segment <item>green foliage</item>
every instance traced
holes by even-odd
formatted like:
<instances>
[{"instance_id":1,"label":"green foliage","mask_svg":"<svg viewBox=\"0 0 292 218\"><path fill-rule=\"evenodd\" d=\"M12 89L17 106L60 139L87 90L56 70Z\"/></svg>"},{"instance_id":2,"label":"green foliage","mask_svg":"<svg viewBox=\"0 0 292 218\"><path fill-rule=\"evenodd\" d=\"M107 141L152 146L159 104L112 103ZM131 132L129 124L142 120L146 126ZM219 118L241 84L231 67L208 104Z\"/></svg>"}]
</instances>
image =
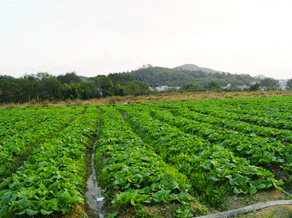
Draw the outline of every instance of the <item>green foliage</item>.
<instances>
[{"instance_id":1,"label":"green foliage","mask_svg":"<svg viewBox=\"0 0 292 218\"><path fill-rule=\"evenodd\" d=\"M33 150L25 163L13 174L4 179L0 185L0 217L12 217L22 215L27 215L32 216L37 214L48 215L54 212L61 212L64 214L70 212L74 205L84 203L84 198L83 194L84 182L83 178L85 174L84 152L86 147L94 133L94 128L96 124L96 107L89 107L85 110L81 107L76 110L83 114L78 116L72 123L57 134L51 139L40 144Z\"/></svg>"},{"instance_id":2,"label":"green foliage","mask_svg":"<svg viewBox=\"0 0 292 218\"><path fill-rule=\"evenodd\" d=\"M209 82L208 82L206 86L205 87L207 90L218 91L220 90L220 85L218 81L213 80Z\"/></svg>"},{"instance_id":3,"label":"green foliage","mask_svg":"<svg viewBox=\"0 0 292 218\"><path fill-rule=\"evenodd\" d=\"M256 82L256 83L250 86L250 91L258 91L259 90L261 85L259 84L261 83Z\"/></svg>"},{"instance_id":4,"label":"green foliage","mask_svg":"<svg viewBox=\"0 0 292 218\"><path fill-rule=\"evenodd\" d=\"M203 91L203 88L197 83L187 83L185 84L181 87L182 92L183 91L192 92L198 92Z\"/></svg>"},{"instance_id":5,"label":"green foliage","mask_svg":"<svg viewBox=\"0 0 292 218\"><path fill-rule=\"evenodd\" d=\"M99 124L100 128L95 155L95 167L97 171L99 185L104 189L107 205L116 212L108 215L112 217L124 214L145 217L163 216L168 217L192 217L207 214L200 206L194 207L194 196L198 201L221 211L226 209L225 200L228 195L253 195L259 192L280 188L284 184L284 188L291 186L292 160L292 130L291 97L268 97L261 98L229 99L141 104L106 106L99 106L100 110ZM65 214L71 211L75 205L84 203L85 151L92 148L92 136L96 137L97 111L95 106L85 108L81 107L41 108L13 108L2 110L0 116L0 217L35 216L54 216L56 212ZM49 78L48 74L40 74L40 78ZM279 181L275 179L276 176L284 179Z\"/></svg>"},{"instance_id":6,"label":"green foliage","mask_svg":"<svg viewBox=\"0 0 292 218\"><path fill-rule=\"evenodd\" d=\"M65 75L61 75L57 76L57 78L62 84L66 83L67 84L76 83L80 83L81 81L81 79L77 76L76 72L71 72L73 73L66 73Z\"/></svg>"},{"instance_id":7,"label":"green foliage","mask_svg":"<svg viewBox=\"0 0 292 218\"><path fill-rule=\"evenodd\" d=\"M184 105L188 102L178 103L167 103L135 105L130 108L124 105L120 105L117 107L126 112L129 121L137 132L141 136L154 147L164 160L172 164L184 174L191 178L192 191L197 192L200 200L212 206L223 209L225 197L232 193L238 195L254 194L263 189L268 189L272 187L278 188L284 182L276 180L271 172L261 167L249 164L251 160L254 165L266 166L268 162L281 168L283 164L283 159L280 155L284 155L283 150L276 158L273 151L269 152L272 146L260 138L256 139L263 141L262 151L254 150L250 148L253 139L250 139L243 134L238 136L230 131L217 128L207 124L194 121L194 118L185 119L181 116L175 117L164 109L160 111L158 105L165 105L168 109L175 105L180 109L176 111L177 114L192 115L193 112L183 112ZM242 153L238 151L239 147L235 145L231 147L230 139L233 139L233 144L243 141L247 144L239 144L243 146ZM254 146L259 146L259 142L255 141ZM288 165L284 165L283 169L287 170ZM182 132L173 126L176 126L185 132ZM279 152L284 146L278 146ZM239 153L240 158L234 155ZM289 164L288 155L287 157L287 164ZM185 131L194 135L189 135ZM267 160L263 163L261 160ZM197 108L190 104L190 106Z\"/></svg>"},{"instance_id":8,"label":"green foliage","mask_svg":"<svg viewBox=\"0 0 292 218\"><path fill-rule=\"evenodd\" d=\"M227 84L231 84L231 88L225 91L242 91L237 87L243 85L249 86L256 80L252 77L248 75L235 75L228 73L208 73L201 71L191 71L165 68L161 67L154 67L148 64L134 71L118 73L112 73L107 76L103 75L99 75L87 79L79 76L74 72L68 73L56 77L45 72L40 72L36 74L26 75L18 79L6 76L0 76L0 103L20 103L29 102L34 99L37 103L46 100L53 101L51 100L84 99L88 99L105 97L110 96L141 95L155 93L149 90L149 87L156 87L162 85L166 85L170 87L182 86L181 91L220 91L220 87L226 86ZM262 81L262 87L267 90L274 90L279 89L278 81L269 78ZM257 90L257 85L251 87L251 90ZM178 91L170 88L169 92ZM288 80L288 90L290 86Z\"/></svg>"},{"instance_id":9,"label":"green foliage","mask_svg":"<svg viewBox=\"0 0 292 218\"><path fill-rule=\"evenodd\" d=\"M286 90L292 91L292 79L290 79L287 81Z\"/></svg>"},{"instance_id":10,"label":"green foliage","mask_svg":"<svg viewBox=\"0 0 292 218\"><path fill-rule=\"evenodd\" d=\"M138 208L143 205L158 204L168 204L172 202L183 204L193 199L187 195L190 187L187 181L187 178L172 166L166 164L160 156L156 154L154 150L132 131L131 127L125 122L118 111L114 110L110 107L101 106L102 113L100 117L102 128L99 137L98 144L98 148L96 152L96 159L100 177L99 182L106 190L114 190L105 196L111 200L114 206L121 207L131 206ZM116 193L113 199L112 192Z\"/></svg>"},{"instance_id":11,"label":"green foliage","mask_svg":"<svg viewBox=\"0 0 292 218\"><path fill-rule=\"evenodd\" d=\"M146 92L147 94L149 91L149 87L147 83L143 82L127 82L124 86L125 90L125 94L128 95L138 95L142 94Z\"/></svg>"},{"instance_id":12,"label":"green foliage","mask_svg":"<svg viewBox=\"0 0 292 218\"><path fill-rule=\"evenodd\" d=\"M201 71L193 71L181 70L159 67L152 67L148 68L143 68L127 73L120 73L125 74L134 77L136 81L143 81L148 83L152 87L156 87L162 85L166 85L170 87L181 86L188 83L198 83L201 87L205 87L210 80L215 80L219 82L220 86L225 86L228 84L246 85L249 86L252 81L254 81L253 77L249 75L236 75L228 73L208 73Z\"/></svg>"},{"instance_id":13,"label":"green foliage","mask_svg":"<svg viewBox=\"0 0 292 218\"><path fill-rule=\"evenodd\" d=\"M104 75L99 75L95 77L91 77L90 79L100 91L102 96L104 97L108 96L112 96L114 91L113 84L111 80L107 77Z\"/></svg>"},{"instance_id":14,"label":"green foliage","mask_svg":"<svg viewBox=\"0 0 292 218\"><path fill-rule=\"evenodd\" d=\"M261 81L261 87L265 90L276 90L280 88L279 83L279 81L271 78L266 78L262 80Z\"/></svg>"},{"instance_id":15,"label":"green foliage","mask_svg":"<svg viewBox=\"0 0 292 218\"><path fill-rule=\"evenodd\" d=\"M119 85L117 84L123 85L129 82L134 82L134 80L133 76L130 75L125 73L121 74L117 73L112 73L108 75L108 78L112 81L114 85Z\"/></svg>"}]
</instances>

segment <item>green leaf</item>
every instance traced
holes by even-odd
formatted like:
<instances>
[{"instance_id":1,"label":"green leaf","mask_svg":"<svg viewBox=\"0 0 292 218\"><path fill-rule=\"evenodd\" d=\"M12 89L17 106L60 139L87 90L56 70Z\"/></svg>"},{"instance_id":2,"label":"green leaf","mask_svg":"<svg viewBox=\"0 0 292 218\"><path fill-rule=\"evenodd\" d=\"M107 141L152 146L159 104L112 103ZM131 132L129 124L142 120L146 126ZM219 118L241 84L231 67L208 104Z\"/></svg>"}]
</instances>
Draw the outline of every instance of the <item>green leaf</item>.
<instances>
[{"instance_id":1,"label":"green leaf","mask_svg":"<svg viewBox=\"0 0 292 218\"><path fill-rule=\"evenodd\" d=\"M133 206L136 206L136 203L134 197L133 199L132 197L130 201Z\"/></svg>"},{"instance_id":2,"label":"green leaf","mask_svg":"<svg viewBox=\"0 0 292 218\"><path fill-rule=\"evenodd\" d=\"M221 179L219 179L214 176L210 176L209 179L213 181L219 181Z\"/></svg>"},{"instance_id":3,"label":"green leaf","mask_svg":"<svg viewBox=\"0 0 292 218\"><path fill-rule=\"evenodd\" d=\"M44 215L48 215L52 213L54 211L49 211L42 209L41 208L41 213Z\"/></svg>"},{"instance_id":4,"label":"green leaf","mask_svg":"<svg viewBox=\"0 0 292 218\"><path fill-rule=\"evenodd\" d=\"M30 216L32 216L38 213L39 212L34 210L28 209L26 209L26 213Z\"/></svg>"},{"instance_id":5,"label":"green leaf","mask_svg":"<svg viewBox=\"0 0 292 218\"><path fill-rule=\"evenodd\" d=\"M65 207L61 209L62 213L65 214L70 212L71 210L71 208L69 207Z\"/></svg>"},{"instance_id":6,"label":"green leaf","mask_svg":"<svg viewBox=\"0 0 292 218\"><path fill-rule=\"evenodd\" d=\"M250 193L254 194L257 193L257 190L255 186L251 186L250 189Z\"/></svg>"},{"instance_id":7,"label":"green leaf","mask_svg":"<svg viewBox=\"0 0 292 218\"><path fill-rule=\"evenodd\" d=\"M266 185L265 184L261 184L257 186L258 189L262 189L266 188Z\"/></svg>"},{"instance_id":8,"label":"green leaf","mask_svg":"<svg viewBox=\"0 0 292 218\"><path fill-rule=\"evenodd\" d=\"M23 210L23 211L16 213L16 215L22 215L25 214L26 210ZM7 205L4 205L8 207ZM2 212L0 211L0 212ZM0 214L2 214L0 213Z\"/></svg>"},{"instance_id":9,"label":"green leaf","mask_svg":"<svg viewBox=\"0 0 292 218\"><path fill-rule=\"evenodd\" d=\"M26 208L27 206L28 208L29 202L27 198L22 198L24 199L19 200L20 205Z\"/></svg>"},{"instance_id":10,"label":"green leaf","mask_svg":"<svg viewBox=\"0 0 292 218\"><path fill-rule=\"evenodd\" d=\"M240 194L241 192L235 187L233 191L236 195Z\"/></svg>"}]
</instances>

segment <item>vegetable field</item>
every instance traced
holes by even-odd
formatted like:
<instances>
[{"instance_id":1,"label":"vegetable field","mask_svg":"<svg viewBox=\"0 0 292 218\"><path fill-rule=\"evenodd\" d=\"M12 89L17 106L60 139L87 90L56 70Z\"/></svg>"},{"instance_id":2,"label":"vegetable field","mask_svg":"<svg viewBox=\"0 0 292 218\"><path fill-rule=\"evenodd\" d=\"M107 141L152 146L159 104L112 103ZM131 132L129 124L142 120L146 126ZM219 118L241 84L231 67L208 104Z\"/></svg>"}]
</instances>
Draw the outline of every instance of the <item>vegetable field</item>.
<instances>
[{"instance_id":1,"label":"vegetable field","mask_svg":"<svg viewBox=\"0 0 292 218\"><path fill-rule=\"evenodd\" d=\"M74 207L85 203L86 179L89 169L86 153L91 151L93 143L97 140L94 160L99 186L104 190L106 214L110 217L127 217L135 215L139 217L193 217L206 214L209 207L223 212L226 208L225 202L228 196L251 196L258 193L276 190L292 192L292 97L268 97L266 98L248 98L171 102L117 105L105 105L80 107L5 109L0 111L0 217L29 216L66 216Z\"/></svg>"}]
</instances>

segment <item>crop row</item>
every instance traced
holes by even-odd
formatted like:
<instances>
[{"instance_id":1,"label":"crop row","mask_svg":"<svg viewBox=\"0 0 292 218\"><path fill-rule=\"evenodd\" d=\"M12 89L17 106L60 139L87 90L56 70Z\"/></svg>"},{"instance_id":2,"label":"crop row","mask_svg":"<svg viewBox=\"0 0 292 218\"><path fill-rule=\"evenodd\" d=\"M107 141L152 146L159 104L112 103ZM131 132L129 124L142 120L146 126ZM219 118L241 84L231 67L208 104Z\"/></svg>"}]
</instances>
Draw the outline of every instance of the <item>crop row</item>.
<instances>
[{"instance_id":1,"label":"crop row","mask_svg":"<svg viewBox=\"0 0 292 218\"><path fill-rule=\"evenodd\" d=\"M287 111L283 112L282 110L280 111L279 112L279 108L272 108L271 105L268 105L260 107L255 108L254 105L241 104L234 106L229 104L225 104L221 105L215 104L220 108L224 108L224 110L230 112L234 112L238 114L244 114L256 116L264 118L270 118L277 120L281 119L282 120L290 120L292 119L291 112Z\"/></svg>"},{"instance_id":2,"label":"crop row","mask_svg":"<svg viewBox=\"0 0 292 218\"><path fill-rule=\"evenodd\" d=\"M205 114L211 115L217 117L230 119L242 121L262 126L272 127L280 129L285 129L292 130L292 123L291 116L288 120L286 119L278 119L266 117L261 117L253 115L245 114L240 114L226 111L223 107L218 107L211 105L207 106L195 104L191 102L182 105L185 106L190 107L192 110L200 113Z\"/></svg>"},{"instance_id":3,"label":"crop row","mask_svg":"<svg viewBox=\"0 0 292 218\"><path fill-rule=\"evenodd\" d=\"M11 136L15 134L21 134L22 131L25 131L29 129L34 127L40 123L44 122L48 119L52 119L56 114L61 114L69 112L72 108L67 108L63 107L65 108L45 108L42 110L33 110L22 115L22 114L17 115L17 116L21 116L21 120L20 118L17 122L9 122L4 125L0 127L0 133L2 137L0 143L5 138L9 138L9 136Z\"/></svg>"},{"instance_id":4,"label":"crop row","mask_svg":"<svg viewBox=\"0 0 292 218\"><path fill-rule=\"evenodd\" d=\"M165 161L172 164L184 174L188 176L191 180L191 184L194 191L197 192L200 199L209 204L221 204L224 200L226 194L233 190L233 193L238 194L256 193L258 190L276 187L282 183L275 180L272 173L260 167L250 165L246 159L237 157L227 149L215 144L209 142L200 137L188 134L183 132L177 128L169 125L151 117L148 111L138 111L135 107L118 106L119 109L126 112L128 119L132 126L142 138L151 144L154 149L160 154Z\"/></svg>"},{"instance_id":5,"label":"crop row","mask_svg":"<svg viewBox=\"0 0 292 218\"><path fill-rule=\"evenodd\" d=\"M12 108L8 109L0 109L0 125L2 126L10 122L16 122L23 119L22 114L25 118L26 113L29 113L33 111L39 110L39 107L38 109L32 108L18 109L20 108Z\"/></svg>"},{"instance_id":6,"label":"crop row","mask_svg":"<svg viewBox=\"0 0 292 218\"><path fill-rule=\"evenodd\" d=\"M233 152L238 156L248 159L251 164L264 167L276 167L292 172L292 167L291 163L292 159L291 152L292 154L292 147L290 144L286 145L281 144L281 142L266 138L262 138L254 135L248 135L230 130L225 129L206 123L204 123L193 120L192 112L184 110L176 110L175 113L181 115L175 116L168 111L156 109L151 109L152 115L153 115L160 120L166 122L171 125L173 125L188 133L200 136L211 143L215 143Z\"/></svg>"},{"instance_id":7,"label":"crop row","mask_svg":"<svg viewBox=\"0 0 292 218\"><path fill-rule=\"evenodd\" d=\"M46 113L44 112L51 110L51 108L13 108L9 109L0 109L0 126L3 127L7 126L12 125L17 122L21 121L25 121L27 117L31 116L33 114L37 114L42 112Z\"/></svg>"},{"instance_id":8,"label":"crop row","mask_svg":"<svg viewBox=\"0 0 292 218\"><path fill-rule=\"evenodd\" d=\"M165 163L159 155L155 154L154 150L132 131L131 127L124 121L119 112L109 107L100 107L102 112L99 119L101 128L97 144L98 148L96 151L96 168L98 171L100 185L106 189L116 193L116 196L108 196L113 199L113 205L123 207L130 204L134 206L145 204L151 205L159 203L184 202L191 200L188 196L188 190L190 186L186 176L180 173L173 167Z\"/></svg>"},{"instance_id":9,"label":"crop row","mask_svg":"<svg viewBox=\"0 0 292 218\"><path fill-rule=\"evenodd\" d=\"M82 107L78 107L68 113L64 114L57 112L63 112L63 110L59 111L57 109L55 110L56 114L48 119L44 122L26 131L18 133L12 136L8 136L3 138L0 143L0 182L5 178L10 175L18 168L21 163L22 159L26 157L34 148L39 143L43 141L47 138L49 139L55 132L59 131L67 125L73 120L75 116L79 115L85 109Z\"/></svg>"},{"instance_id":10,"label":"crop row","mask_svg":"<svg viewBox=\"0 0 292 218\"><path fill-rule=\"evenodd\" d=\"M163 108L168 108L172 110L172 111L176 110L176 114L185 113L184 110L187 111L191 110L192 112L191 114L187 112L190 119L194 119L201 122L211 123L212 124L221 126L228 129L239 131L245 133L253 133L260 136L274 138L282 141L283 142L292 142L292 131L290 130L279 129L271 127L262 126L258 126L258 125L240 121L240 119L233 119L233 116L228 116L229 114L223 111L218 110L218 109L213 107L214 111L210 113L209 109L204 108L199 110L190 104L182 104L170 103L168 104L159 104ZM256 115L253 119L257 119ZM209 111L208 113L205 111ZM235 116L237 117L241 115Z\"/></svg>"},{"instance_id":11,"label":"crop row","mask_svg":"<svg viewBox=\"0 0 292 218\"><path fill-rule=\"evenodd\" d=\"M287 130L279 129L271 127L261 126L244 122L238 120L234 120L232 117L228 117L222 113L217 112L217 114L213 116L209 114L209 115L202 114L194 112L192 114L192 118L197 120L199 121L206 122L222 126L226 128L239 131L245 133L253 133L260 136L274 138L280 140L284 142L292 142L292 132L291 130Z\"/></svg>"},{"instance_id":12,"label":"crop row","mask_svg":"<svg viewBox=\"0 0 292 218\"><path fill-rule=\"evenodd\" d=\"M276 112L277 113L289 113L292 109L292 104L291 97L275 97L255 98L251 98L229 99L223 99L208 101L202 101L202 103L205 103L215 105L224 108L230 108L230 107L239 109L239 112L242 108L246 109L250 109L253 111L263 111L267 112L268 116Z\"/></svg>"},{"instance_id":13,"label":"crop row","mask_svg":"<svg viewBox=\"0 0 292 218\"><path fill-rule=\"evenodd\" d=\"M283 142L292 142L292 131L288 130L279 129L271 127L260 126L253 124L242 122L238 120L234 120L232 117L228 117L225 113L214 109L217 112L208 113L210 114L204 113L199 113L195 111L192 106L186 107L181 106L185 104L180 105L174 103L170 104L159 104L163 108L167 108L176 114L184 114L187 118L196 120L200 122L210 123L211 124L221 126L227 129L234 130L245 133L250 133L255 134L262 137L267 137L279 140ZM207 109L201 109L205 111Z\"/></svg>"},{"instance_id":14,"label":"crop row","mask_svg":"<svg viewBox=\"0 0 292 218\"><path fill-rule=\"evenodd\" d=\"M82 115L76 117L74 121L51 139L39 145L32 153L22 167L19 168L16 173L4 180L0 185L0 217L13 217L25 214L30 216L38 214L48 215L56 211L65 213L71 210L74 204L83 203L84 199L83 193L85 184L83 177L86 171L84 159L86 146L90 144L92 135L96 134L97 116L96 108L92 107L88 107Z\"/></svg>"},{"instance_id":15,"label":"crop row","mask_svg":"<svg viewBox=\"0 0 292 218\"><path fill-rule=\"evenodd\" d=\"M67 108L63 107L65 108L44 108L37 110L30 110L29 112L25 113L21 113L17 115L10 115L15 118L20 117L17 121L12 121L8 119L6 120L5 124L0 125L0 137L2 137L1 142L3 138L3 137L10 136L33 127L46 120L52 118L56 114L66 113L67 112L71 110L71 108Z\"/></svg>"}]
</instances>

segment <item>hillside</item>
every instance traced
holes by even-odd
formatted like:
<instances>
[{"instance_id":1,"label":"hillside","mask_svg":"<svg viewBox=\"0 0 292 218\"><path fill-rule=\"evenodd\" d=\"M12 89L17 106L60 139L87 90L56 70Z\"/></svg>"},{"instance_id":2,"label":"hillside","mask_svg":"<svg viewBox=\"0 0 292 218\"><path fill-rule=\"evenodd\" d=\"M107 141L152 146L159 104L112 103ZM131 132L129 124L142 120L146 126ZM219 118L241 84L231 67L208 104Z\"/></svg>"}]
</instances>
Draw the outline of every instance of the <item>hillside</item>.
<instances>
[{"instance_id":1,"label":"hillside","mask_svg":"<svg viewBox=\"0 0 292 218\"><path fill-rule=\"evenodd\" d=\"M12 80L16 78L13 77L8 75L0 75L0 77L2 77L8 79L12 79Z\"/></svg>"},{"instance_id":2,"label":"hillside","mask_svg":"<svg viewBox=\"0 0 292 218\"><path fill-rule=\"evenodd\" d=\"M194 82L199 83L202 87L212 80L215 80L219 82L221 86L225 86L228 84L245 85L249 86L253 82L257 80L249 75L236 75L228 73L220 72L207 73L200 69L196 71L192 71L181 69L180 67L171 69L172 68L156 67L152 67L150 68L146 68L140 69L126 73L121 74L128 74L134 77L135 81L142 81L147 82L150 86L154 87L162 85L166 85L172 87L181 86L187 83Z\"/></svg>"},{"instance_id":3,"label":"hillside","mask_svg":"<svg viewBox=\"0 0 292 218\"><path fill-rule=\"evenodd\" d=\"M192 64L184 64L186 65L182 65L171 69L177 70L181 70L194 71L201 71L209 73L218 73L222 74L224 72L220 71L217 71L212 69L200 67L196 65Z\"/></svg>"},{"instance_id":4,"label":"hillside","mask_svg":"<svg viewBox=\"0 0 292 218\"><path fill-rule=\"evenodd\" d=\"M263 79L267 78L267 77L261 74L260 75L254 76L254 78L259 79Z\"/></svg>"}]
</instances>

